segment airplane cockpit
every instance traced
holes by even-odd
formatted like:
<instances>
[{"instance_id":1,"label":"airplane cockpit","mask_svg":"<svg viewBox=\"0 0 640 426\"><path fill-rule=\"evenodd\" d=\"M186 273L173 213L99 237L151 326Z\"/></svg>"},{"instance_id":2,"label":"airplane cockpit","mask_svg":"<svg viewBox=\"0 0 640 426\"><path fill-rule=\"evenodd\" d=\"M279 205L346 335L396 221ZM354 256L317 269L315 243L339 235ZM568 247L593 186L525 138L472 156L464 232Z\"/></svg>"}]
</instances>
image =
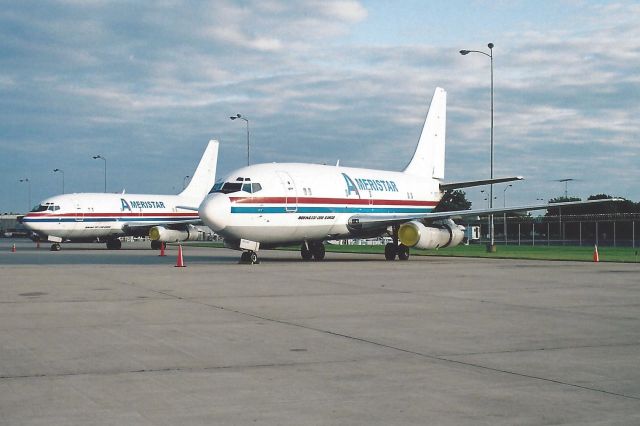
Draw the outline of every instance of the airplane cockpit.
<instances>
[{"instance_id":1,"label":"airplane cockpit","mask_svg":"<svg viewBox=\"0 0 640 426\"><path fill-rule=\"evenodd\" d=\"M250 178L239 177L234 181L226 181L228 182L221 181L216 183L213 187L210 193L220 193L227 194L241 191L249 193L256 193L262 189L261 183L251 182Z\"/></svg>"},{"instance_id":2,"label":"airplane cockpit","mask_svg":"<svg viewBox=\"0 0 640 426\"><path fill-rule=\"evenodd\" d=\"M35 205L30 212L43 212L47 211L51 212L60 210L60 206L50 202L46 202L46 203Z\"/></svg>"}]
</instances>

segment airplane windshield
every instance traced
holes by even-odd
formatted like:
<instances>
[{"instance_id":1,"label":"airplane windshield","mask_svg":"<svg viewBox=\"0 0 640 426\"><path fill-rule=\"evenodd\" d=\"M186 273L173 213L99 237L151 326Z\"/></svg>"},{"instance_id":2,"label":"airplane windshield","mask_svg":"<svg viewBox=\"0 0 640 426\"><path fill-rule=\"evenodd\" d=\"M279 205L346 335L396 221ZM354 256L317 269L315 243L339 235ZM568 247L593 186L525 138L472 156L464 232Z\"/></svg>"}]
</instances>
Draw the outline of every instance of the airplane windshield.
<instances>
[{"instance_id":1,"label":"airplane windshield","mask_svg":"<svg viewBox=\"0 0 640 426\"><path fill-rule=\"evenodd\" d=\"M227 194L235 192L242 191L250 193L254 193L260 191L262 188L259 183L246 182L250 179L245 179L245 182L232 182L218 183L212 188L212 193L222 193Z\"/></svg>"},{"instance_id":2,"label":"airplane windshield","mask_svg":"<svg viewBox=\"0 0 640 426\"><path fill-rule=\"evenodd\" d=\"M32 212L54 211L56 211L60 209L60 207L51 203L47 203L43 204L40 204L35 206L31 211Z\"/></svg>"}]
</instances>

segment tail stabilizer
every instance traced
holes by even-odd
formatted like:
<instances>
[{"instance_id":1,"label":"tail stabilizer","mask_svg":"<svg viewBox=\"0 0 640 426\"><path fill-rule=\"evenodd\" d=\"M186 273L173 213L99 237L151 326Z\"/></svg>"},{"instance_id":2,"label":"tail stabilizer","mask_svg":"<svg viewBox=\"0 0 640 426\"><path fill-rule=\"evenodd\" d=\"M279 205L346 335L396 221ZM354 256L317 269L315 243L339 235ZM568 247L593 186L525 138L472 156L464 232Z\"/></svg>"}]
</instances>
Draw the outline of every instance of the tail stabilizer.
<instances>
[{"instance_id":1,"label":"tail stabilizer","mask_svg":"<svg viewBox=\"0 0 640 426\"><path fill-rule=\"evenodd\" d=\"M446 91L438 86L434 93L423 128L419 141L412 159L404 170L405 173L421 177L425 177L443 180L444 178L445 148L446 116Z\"/></svg>"},{"instance_id":2,"label":"tail stabilizer","mask_svg":"<svg viewBox=\"0 0 640 426\"><path fill-rule=\"evenodd\" d=\"M218 154L219 142L215 140L210 140L194 174L189 184L179 195L179 196L187 198L198 199L200 202L209 193L215 182L215 178Z\"/></svg>"}]
</instances>

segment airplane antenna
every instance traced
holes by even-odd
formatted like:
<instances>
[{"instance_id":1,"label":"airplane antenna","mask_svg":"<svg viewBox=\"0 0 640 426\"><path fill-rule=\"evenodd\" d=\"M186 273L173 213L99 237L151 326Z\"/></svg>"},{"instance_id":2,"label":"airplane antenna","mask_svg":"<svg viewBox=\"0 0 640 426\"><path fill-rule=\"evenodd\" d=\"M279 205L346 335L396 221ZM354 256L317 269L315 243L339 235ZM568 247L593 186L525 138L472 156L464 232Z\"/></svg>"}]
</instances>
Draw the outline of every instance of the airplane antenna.
<instances>
[{"instance_id":1,"label":"airplane antenna","mask_svg":"<svg viewBox=\"0 0 640 426\"><path fill-rule=\"evenodd\" d=\"M336 165L336 167L339 167L340 163L340 159L338 159Z\"/></svg>"}]
</instances>

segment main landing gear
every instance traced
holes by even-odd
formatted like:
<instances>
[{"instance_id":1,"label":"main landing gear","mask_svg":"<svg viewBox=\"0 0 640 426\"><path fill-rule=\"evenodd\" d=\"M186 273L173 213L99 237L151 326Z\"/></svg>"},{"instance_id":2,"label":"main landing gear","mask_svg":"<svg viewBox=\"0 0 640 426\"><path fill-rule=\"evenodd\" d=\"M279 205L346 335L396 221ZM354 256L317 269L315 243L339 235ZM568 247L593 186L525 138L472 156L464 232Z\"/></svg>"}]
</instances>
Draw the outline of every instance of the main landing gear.
<instances>
[{"instance_id":1,"label":"main landing gear","mask_svg":"<svg viewBox=\"0 0 640 426\"><path fill-rule=\"evenodd\" d=\"M258 264L259 262L258 257L256 252L252 251L243 251L241 255L240 262L242 264Z\"/></svg>"},{"instance_id":2,"label":"main landing gear","mask_svg":"<svg viewBox=\"0 0 640 426\"><path fill-rule=\"evenodd\" d=\"M121 241L118 239L109 239L111 240L107 240L106 245L108 250L117 250L121 248Z\"/></svg>"},{"instance_id":3,"label":"main landing gear","mask_svg":"<svg viewBox=\"0 0 640 426\"><path fill-rule=\"evenodd\" d=\"M58 243L53 243L51 246L50 251L60 251L61 249L61 245Z\"/></svg>"},{"instance_id":4,"label":"main landing gear","mask_svg":"<svg viewBox=\"0 0 640 426\"><path fill-rule=\"evenodd\" d=\"M301 249L301 256L303 260L307 261L312 259L312 258L318 261L323 260L325 256L325 248L323 242L313 241L302 242Z\"/></svg>"},{"instance_id":5,"label":"main landing gear","mask_svg":"<svg viewBox=\"0 0 640 426\"><path fill-rule=\"evenodd\" d=\"M398 238L398 233L399 227L395 225L392 229L392 236L393 242L385 244L385 260L395 260L396 256L397 256L399 260L409 260L409 247L399 243Z\"/></svg>"}]
</instances>

